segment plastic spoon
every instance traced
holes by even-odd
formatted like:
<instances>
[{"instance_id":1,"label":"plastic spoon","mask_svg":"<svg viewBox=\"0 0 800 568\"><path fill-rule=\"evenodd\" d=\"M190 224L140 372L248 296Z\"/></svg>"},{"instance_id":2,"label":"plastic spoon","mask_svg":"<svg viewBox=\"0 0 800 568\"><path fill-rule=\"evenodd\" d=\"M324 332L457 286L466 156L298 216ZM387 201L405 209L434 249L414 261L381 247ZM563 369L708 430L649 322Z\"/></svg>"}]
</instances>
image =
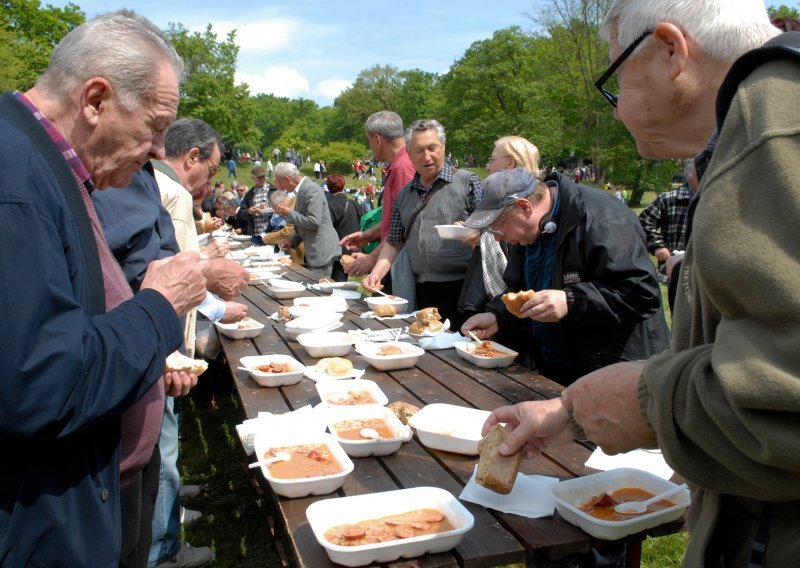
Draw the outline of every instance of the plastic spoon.
<instances>
[{"instance_id":1,"label":"plastic spoon","mask_svg":"<svg viewBox=\"0 0 800 568\"><path fill-rule=\"evenodd\" d=\"M275 456L265 460L255 462L249 465L250 469L263 466L267 467L275 463L282 461L289 461L291 458L290 454L283 452L277 452Z\"/></svg>"},{"instance_id":2,"label":"plastic spoon","mask_svg":"<svg viewBox=\"0 0 800 568\"><path fill-rule=\"evenodd\" d=\"M681 484L644 501L631 501L618 504L614 506L615 512L622 514L641 514L646 512L648 506L665 498L673 495L687 488L686 484Z\"/></svg>"},{"instance_id":3,"label":"plastic spoon","mask_svg":"<svg viewBox=\"0 0 800 568\"><path fill-rule=\"evenodd\" d=\"M470 338L480 347L482 345L482 341L470 330L468 330L467 333Z\"/></svg>"}]
</instances>

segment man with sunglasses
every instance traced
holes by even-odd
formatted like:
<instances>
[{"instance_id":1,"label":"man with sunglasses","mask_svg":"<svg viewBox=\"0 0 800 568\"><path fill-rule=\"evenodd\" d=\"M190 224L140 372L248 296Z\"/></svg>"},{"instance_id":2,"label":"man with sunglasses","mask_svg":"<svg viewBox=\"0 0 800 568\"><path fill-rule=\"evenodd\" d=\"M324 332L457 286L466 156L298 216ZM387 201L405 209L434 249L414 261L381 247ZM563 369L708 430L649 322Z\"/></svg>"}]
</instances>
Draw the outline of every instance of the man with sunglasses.
<instances>
[{"instance_id":1,"label":"man with sunglasses","mask_svg":"<svg viewBox=\"0 0 800 568\"><path fill-rule=\"evenodd\" d=\"M695 158L700 185L689 212L689 235L676 295L671 350L646 361L613 365L582 378L563 392L559 400L498 408L484 426L506 421L514 431L503 454L524 446L529 455L574 436L578 428L607 452L616 453L657 444L669 464L690 484L692 500L688 515L690 537L684 566L795 566L800 556L800 377L800 296L796 293L800 272L800 171L796 165L800 142L800 36L772 28L762 0L696 0L692 2L615 0L601 29L610 44L611 67L596 85L635 138L639 152L648 158ZM603 83L616 73L618 92Z\"/></svg>"},{"instance_id":2,"label":"man with sunglasses","mask_svg":"<svg viewBox=\"0 0 800 568\"><path fill-rule=\"evenodd\" d=\"M527 356L538 371L565 386L589 372L615 362L637 360L660 352L669 347L668 332L660 299L660 288L645 245L645 236L634 212L605 192L574 183L566 176L555 174L544 183L523 167L494 173L483 181L484 195L476 210L463 224L468 227L485 230L509 244L509 261L503 276L510 291L535 289L536 296L521 307L521 319L511 314L497 296L487 306L487 312L474 315L461 327L464 332L471 331L482 339L497 335L501 343L510 343Z\"/></svg>"}]
</instances>

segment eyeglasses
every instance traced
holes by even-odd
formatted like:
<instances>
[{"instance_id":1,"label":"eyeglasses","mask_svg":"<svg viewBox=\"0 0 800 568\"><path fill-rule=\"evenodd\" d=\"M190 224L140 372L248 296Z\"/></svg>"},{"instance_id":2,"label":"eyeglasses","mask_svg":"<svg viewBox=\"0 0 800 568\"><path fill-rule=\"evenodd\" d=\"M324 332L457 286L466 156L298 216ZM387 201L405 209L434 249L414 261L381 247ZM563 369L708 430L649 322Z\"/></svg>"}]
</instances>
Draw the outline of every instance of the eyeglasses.
<instances>
[{"instance_id":1,"label":"eyeglasses","mask_svg":"<svg viewBox=\"0 0 800 568\"><path fill-rule=\"evenodd\" d=\"M505 232L499 228L505 223L505 221L510 213L516 206L516 202L506 207L497 218L494 222L489 225L486 229L487 232L493 235L501 237L505 236Z\"/></svg>"},{"instance_id":2,"label":"eyeglasses","mask_svg":"<svg viewBox=\"0 0 800 568\"><path fill-rule=\"evenodd\" d=\"M614 107L617 108L618 96L604 88L604 84L612 77L617 70L647 36L653 33L651 30L647 30L625 49L608 68L595 83L596 88L600 91L601 95Z\"/></svg>"},{"instance_id":3,"label":"eyeglasses","mask_svg":"<svg viewBox=\"0 0 800 568\"><path fill-rule=\"evenodd\" d=\"M492 164L498 159L508 159L511 157L507 156L504 156L500 158L495 158L494 156L490 156L487 162L487 165L491 165Z\"/></svg>"},{"instance_id":4,"label":"eyeglasses","mask_svg":"<svg viewBox=\"0 0 800 568\"><path fill-rule=\"evenodd\" d=\"M209 181L211 179L218 173L219 169L218 165L216 165L212 163L212 164L208 166L208 177ZM210 159L206 158L206 162Z\"/></svg>"}]
</instances>

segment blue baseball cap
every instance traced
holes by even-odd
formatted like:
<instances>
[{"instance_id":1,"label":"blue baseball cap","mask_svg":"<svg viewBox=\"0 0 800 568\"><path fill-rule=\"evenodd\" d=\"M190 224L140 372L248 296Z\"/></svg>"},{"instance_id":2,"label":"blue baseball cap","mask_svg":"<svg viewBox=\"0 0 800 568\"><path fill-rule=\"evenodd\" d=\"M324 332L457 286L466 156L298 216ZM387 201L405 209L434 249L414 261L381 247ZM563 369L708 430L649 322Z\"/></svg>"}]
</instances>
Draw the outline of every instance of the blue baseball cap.
<instances>
[{"instance_id":1,"label":"blue baseball cap","mask_svg":"<svg viewBox=\"0 0 800 568\"><path fill-rule=\"evenodd\" d=\"M464 225L469 228L482 229L492 223L510 205L534 192L539 182L536 176L523 167L514 169L501 170L489 176L482 182L483 196L481 200L477 205L476 210L465 220Z\"/></svg>"}]
</instances>

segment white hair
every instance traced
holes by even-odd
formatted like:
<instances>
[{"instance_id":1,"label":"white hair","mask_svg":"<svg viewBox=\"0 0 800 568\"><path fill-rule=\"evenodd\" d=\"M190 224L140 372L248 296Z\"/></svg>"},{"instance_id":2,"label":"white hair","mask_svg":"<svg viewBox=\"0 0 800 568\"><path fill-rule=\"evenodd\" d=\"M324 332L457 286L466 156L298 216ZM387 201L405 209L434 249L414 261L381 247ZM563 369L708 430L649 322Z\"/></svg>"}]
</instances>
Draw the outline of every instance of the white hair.
<instances>
[{"instance_id":1,"label":"white hair","mask_svg":"<svg viewBox=\"0 0 800 568\"><path fill-rule=\"evenodd\" d=\"M646 31L651 30L660 22L670 22L679 27L698 44L704 53L721 62L732 62L748 51L756 48L780 33L770 22L763 0L615 0L606 15L600 31L600 36L607 40L616 27L618 44L622 47L627 47Z\"/></svg>"},{"instance_id":2,"label":"white hair","mask_svg":"<svg viewBox=\"0 0 800 568\"><path fill-rule=\"evenodd\" d=\"M185 72L184 64L166 36L151 22L139 14L125 9L104 14L87 21L65 35L53 51L48 67L37 81L36 86L49 96L60 101L67 101L83 83L93 77L104 77L114 86L121 107L130 112L137 109L141 101L152 93L157 83L159 65L165 61L172 67L179 82L183 80Z\"/></svg>"},{"instance_id":3,"label":"white hair","mask_svg":"<svg viewBox=\"0 0 800 568\"><path fill-rule=\"evenodd\" d=\"M288 162L280 162L275 166L274 171L274 175L276 179L280 177L295 179L300 176L299 171L295 164Z\"/></svg>"}]
</instances>

